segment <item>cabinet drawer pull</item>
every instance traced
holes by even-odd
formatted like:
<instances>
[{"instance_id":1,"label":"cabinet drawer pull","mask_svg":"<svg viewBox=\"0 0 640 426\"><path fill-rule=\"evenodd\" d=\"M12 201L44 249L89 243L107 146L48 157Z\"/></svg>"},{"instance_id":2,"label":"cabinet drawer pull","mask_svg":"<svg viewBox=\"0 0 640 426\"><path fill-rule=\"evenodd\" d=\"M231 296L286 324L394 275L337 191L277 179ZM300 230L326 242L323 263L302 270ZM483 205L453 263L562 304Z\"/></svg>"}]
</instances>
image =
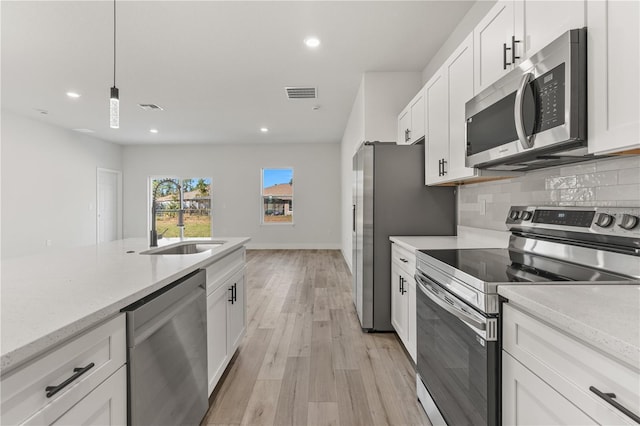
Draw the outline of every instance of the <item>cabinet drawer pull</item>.
<instances>
[{"instance_id":1,"label":"cabinet drawer pull","mask_svg":"<svg viewBox=\"0 0 640 426\"><path fill-rule=\"evenodd\" d=\"M640 417L619 403L615 400L616 396L614 393L605 393L592 386L588 389L597 395L611 405L629 417L637 423L640 424Z\"/></svg>"},{"instance_id":2,"label":"cabinet drawer pull","mask_svg":"<svg viewBox=\"0 0 640 426\"><path fill-rule=\"evenodd\" d=\"M400 258L398 259L404 263L407 263L408 261L408 260L404 258Z\"/></svg>"},{"instance_id":3,"label":"cabinet drawer pull","mask_svg":"<svg viewBox=\"0 0 640 426\"><path fill-rule=\"evenodd\" d=\"M46 397L49 398L56 394L75 380L81 376L95 366L93 362L82 368L74 368L74 374L62 383L58 385L54 386L47 386L45 389L46 393Z\"/></svg>"}]
</instances>

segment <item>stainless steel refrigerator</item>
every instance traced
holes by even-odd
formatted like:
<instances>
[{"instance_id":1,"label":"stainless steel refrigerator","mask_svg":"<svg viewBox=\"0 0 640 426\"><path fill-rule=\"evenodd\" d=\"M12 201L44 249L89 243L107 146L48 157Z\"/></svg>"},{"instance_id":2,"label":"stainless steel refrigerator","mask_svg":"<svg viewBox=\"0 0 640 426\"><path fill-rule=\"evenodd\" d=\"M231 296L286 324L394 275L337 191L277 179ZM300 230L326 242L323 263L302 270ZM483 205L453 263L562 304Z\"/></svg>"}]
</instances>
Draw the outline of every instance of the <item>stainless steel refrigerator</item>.
<instances>
[{"instance_id":1,"label":"stainless steel refrigerator","mask_svg":"<svg viewBox=\"0 0 640 426\"><path fill-rule=\"evenodd\" d=\"M389 236L401 236L456 235L456 222L455 189L451 187L425 187L425 145L398 145L394 143L364 142L353 157L354 186L353 191L353 255L352 259L353 297L362 328L371 331L391 331L391 246Z\"/></svg>"}]
</instances>

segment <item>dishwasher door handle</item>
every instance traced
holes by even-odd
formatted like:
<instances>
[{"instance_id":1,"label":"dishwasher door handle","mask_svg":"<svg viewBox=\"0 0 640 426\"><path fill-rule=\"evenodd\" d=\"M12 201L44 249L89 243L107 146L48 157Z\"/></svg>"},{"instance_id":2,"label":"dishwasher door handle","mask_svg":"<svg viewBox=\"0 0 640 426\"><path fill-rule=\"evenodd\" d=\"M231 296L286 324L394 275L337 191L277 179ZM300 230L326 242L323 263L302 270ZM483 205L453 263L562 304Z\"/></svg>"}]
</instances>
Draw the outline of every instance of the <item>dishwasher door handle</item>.
<instances>
[{"instance_id":1,"label":"dishwasher door handle","mask_svg":"<svg viewBox=\"0 0 640 426\"><path fill-rule=\"evenodd\" d=\"M201 297L204 290L202 287L198 286L192 293L187 296L182 298L179 302L171 307L171 309L166 310L159 315L148 321L146 325L139 330L136 331L135 337L133 345L136 346L145 340L169 321L183 309L199 297Z\"/></svg>"}]
</instances>

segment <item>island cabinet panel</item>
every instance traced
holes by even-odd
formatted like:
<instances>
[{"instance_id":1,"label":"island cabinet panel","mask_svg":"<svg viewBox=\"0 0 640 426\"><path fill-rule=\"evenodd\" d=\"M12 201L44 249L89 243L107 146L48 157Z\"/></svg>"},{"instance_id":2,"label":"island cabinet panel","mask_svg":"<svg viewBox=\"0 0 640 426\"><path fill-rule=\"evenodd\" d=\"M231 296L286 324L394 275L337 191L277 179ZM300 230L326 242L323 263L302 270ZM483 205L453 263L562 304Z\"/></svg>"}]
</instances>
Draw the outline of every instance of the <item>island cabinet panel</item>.
<instances>
[{"instance_id":1,"label":"island cabinet panel","mask_svg":"<svg viewBox=\"0 0 640 426\"><path fill-rule=\"evenodd\" d=\"M1 378L2 398L0 409L0 424L53 424L95 390L102 387L116 371L126 371L123 367L126 362L126 343L125 314L119 315L89 330L53 349L31 362L8 373ZM114 379L93 398L102 400L114 398L119 401L123 397L126 405L126 388L119 390L119 395L109 395L118 379ZM122 423L118 416L119 410L114 406L112 422L106 424L126 424L126 417ZM98 407L85 403L84 407L91 410Z\"/></svg>"},{"instance_id":2,"label":"island cabinet panel","mask_svg":"<svg viewBox=\"0 0 640 426\"><path fill-rule=\"evenodd\" d=\"M214 390L245 334L246 326L245 266L245 251L244 247L218 260L206 267L207 297L207 340L208 362L208 389L209 395Z\"/></svg>"}]
</instances>

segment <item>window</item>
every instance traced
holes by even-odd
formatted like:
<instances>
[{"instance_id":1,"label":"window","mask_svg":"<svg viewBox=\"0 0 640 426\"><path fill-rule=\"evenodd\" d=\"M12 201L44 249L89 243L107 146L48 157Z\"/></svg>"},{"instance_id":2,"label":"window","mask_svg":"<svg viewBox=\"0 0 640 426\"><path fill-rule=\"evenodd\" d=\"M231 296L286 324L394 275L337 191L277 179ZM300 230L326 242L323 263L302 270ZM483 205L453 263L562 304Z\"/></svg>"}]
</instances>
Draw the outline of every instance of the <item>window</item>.
<instances>
[{"instance_id":1,"label":"window","mask_svg":"<svg viewBox=\"0 0 640 426\"><path fill-rule=\"evenodd\" d=\"M156 214L156 226L157 232L167 238L180 236L178 226L179 198L181 190L183 197L184 223L184 237L211 237L212 222L211 207L212 195L210 178L186 178L164 177L151 178L151 191L150 198L153 202L155 192Z\"/></svg>"},{"instance_id":2,"label":"window","mask_svg":"<svg viewBox=\"0 0 640 426\"><path fill-rule=\"evenodd\" d=\"M267 224L293 224L293 168L286 168L268 169L266 168L262 170L262 189L261 193L262 203L262 223Z\"/></svg>"}]
</instances>

